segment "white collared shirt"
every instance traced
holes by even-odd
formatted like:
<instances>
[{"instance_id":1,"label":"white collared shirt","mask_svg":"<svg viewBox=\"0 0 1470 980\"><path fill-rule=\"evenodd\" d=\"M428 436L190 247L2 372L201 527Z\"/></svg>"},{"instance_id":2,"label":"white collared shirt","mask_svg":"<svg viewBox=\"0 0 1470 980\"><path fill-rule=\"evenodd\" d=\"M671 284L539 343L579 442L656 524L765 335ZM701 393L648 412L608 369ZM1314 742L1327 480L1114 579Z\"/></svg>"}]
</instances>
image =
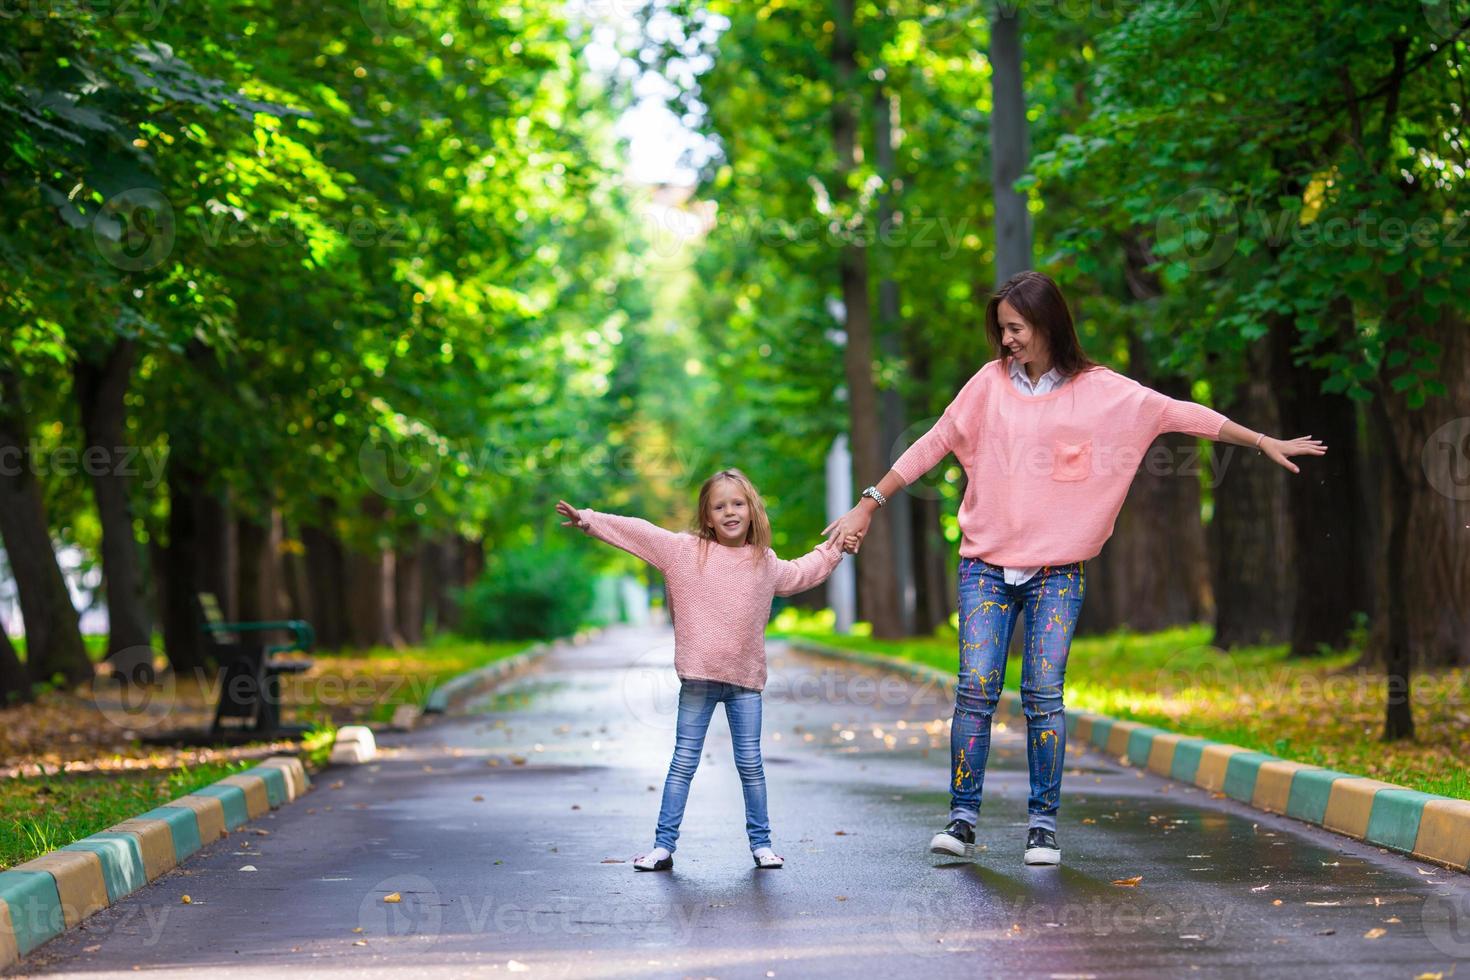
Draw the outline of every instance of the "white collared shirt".
<instances>
[{"instance_id":1,"label":"white collared shirt","mask_svg":"<svg viewBox=\"0 0 1470 980\"><path fill-rule=\"evenodd\" d=\"M1053 368L1044 373L1034 384L1022 365L1013 358L1010 361L1009 373L1012 382L1017 391L1024 395L1031 396L1044 395L1060 387L1066 382L1066 378ZM1022 584L1039 572L1042 566L1027 568L1006 567L1002 569L1006 583L1012 585Z\"/></svg>"}]
</instances>

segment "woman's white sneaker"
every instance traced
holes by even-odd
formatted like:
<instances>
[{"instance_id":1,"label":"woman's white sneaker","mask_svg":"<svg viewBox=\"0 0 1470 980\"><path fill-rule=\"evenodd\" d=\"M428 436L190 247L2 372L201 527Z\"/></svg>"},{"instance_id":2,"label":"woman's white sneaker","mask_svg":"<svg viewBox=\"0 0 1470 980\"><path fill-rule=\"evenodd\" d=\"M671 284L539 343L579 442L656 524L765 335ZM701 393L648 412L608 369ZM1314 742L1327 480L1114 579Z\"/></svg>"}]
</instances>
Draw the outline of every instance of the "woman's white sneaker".
<instances>
[{"instance_id":1,"label":"woman's white sneaker","mask_svg":"<svg viewBox=\"0 0 1470 980\"><path fill-rule=\"evenodd\" d=\"M1027 844L1024 856L1024 863L1028 865L1060 865L1061 855L1055 832L1041 827L1031 827L1028 832Z\"/></svg>"}]
</instances>

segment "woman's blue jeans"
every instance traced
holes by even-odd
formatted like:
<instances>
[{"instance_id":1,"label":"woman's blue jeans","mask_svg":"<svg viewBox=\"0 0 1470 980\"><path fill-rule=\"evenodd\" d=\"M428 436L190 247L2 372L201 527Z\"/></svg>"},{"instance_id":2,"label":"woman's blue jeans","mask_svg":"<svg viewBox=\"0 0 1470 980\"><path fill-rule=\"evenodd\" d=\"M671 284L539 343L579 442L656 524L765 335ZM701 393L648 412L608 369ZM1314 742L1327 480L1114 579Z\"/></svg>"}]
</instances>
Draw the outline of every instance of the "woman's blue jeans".
<instances>
[{"instance_id":1,"label":"woman's blue jeans","mask_svg":"<svg viewBox=\"0 0 1470 980\"><path fill-rule=\"evenodd\" d=\"M1017 619L1024 613L1024 644L1020 692L1026 723L1030 788L1028 804L1029 824L1055 830L1065 753L1066 729L1063 708L1064 675L1071 641L1086 589L1083 562L1044 567L1022 585L1007 585L1003 569L976 558L961 558L959 565L959 673L951 735L951 818L977 823L989 749L991 724L1002 690L1009 645Z\"/></svg>"},{"instance_id":2,"label":"woman's blue jeans","mask_svg":"<svg viewBox=\"0 0 1470 980\"><path fill-rule=\"evenodd\" d=\"M771 845L766 792L760 743L762 711L761 691L722 682L690 679L682 682L677 716L675 748L663 792L655 843L672 853L675 849L692 779L701 758L705 736L717 703L723 703L733 742L735 764L742 783L746 815L746 830L752 850Z\"/></svg>"}]
</instances>

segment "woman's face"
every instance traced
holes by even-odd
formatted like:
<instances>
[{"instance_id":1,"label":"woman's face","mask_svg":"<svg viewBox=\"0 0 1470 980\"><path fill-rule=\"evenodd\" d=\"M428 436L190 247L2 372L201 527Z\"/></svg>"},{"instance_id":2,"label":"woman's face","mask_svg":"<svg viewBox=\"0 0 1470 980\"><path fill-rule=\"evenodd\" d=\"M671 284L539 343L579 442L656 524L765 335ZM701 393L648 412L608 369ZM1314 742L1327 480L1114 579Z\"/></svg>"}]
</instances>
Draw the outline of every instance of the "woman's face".
<instances>
[{"instance_id":1,"label":"woman's face","mask_svg":"<svg viewBox=\"0 0 1470 980\"><path fill-rule=\"evenodd\" d=\"M1031 326L1008 301L1002 300L996 309L1001 330L1003 347L1019 364L1035 363L1044 364L1049 361L1050 355L1044 336Z\"/></svg>"}]
</instances>

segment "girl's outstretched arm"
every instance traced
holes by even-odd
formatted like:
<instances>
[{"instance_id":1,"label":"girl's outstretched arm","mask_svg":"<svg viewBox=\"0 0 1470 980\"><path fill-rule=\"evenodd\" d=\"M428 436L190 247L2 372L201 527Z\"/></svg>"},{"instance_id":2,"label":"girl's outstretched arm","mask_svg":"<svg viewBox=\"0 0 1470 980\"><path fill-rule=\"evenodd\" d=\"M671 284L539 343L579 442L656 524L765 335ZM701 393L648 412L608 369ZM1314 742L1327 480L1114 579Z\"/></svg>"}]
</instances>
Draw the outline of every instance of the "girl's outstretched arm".
<instances>
[{"instance_id":1,"label":"girl's outstretched arm","mask_svg":"<svg viewBox=\"0 0 1470 980\"><path fill-rule=\"evenodd\" d=\"M800 558L790 561L779 559L772 550L769 557L776 562L777 570L774 592L778 595L791 595L805 591L825 581L833 572L845 554L840 540L827 540Z\"/></svg>"},{"instance_id":2,"label":"girl's outstretched arm","mask_svg":"<svg viewBox=\"0 0 1470 980\"><path fill-rule=\"evenodd\" d=\"M662 528L642 519L601 513L589 508L577 509L565 501L559 501L556 507L557 512L568 520L563 521L563 527L578 527L596 538L639 557L663 571L667 570L681 548L680 535Z\"/></svg>"}]
</instances>

